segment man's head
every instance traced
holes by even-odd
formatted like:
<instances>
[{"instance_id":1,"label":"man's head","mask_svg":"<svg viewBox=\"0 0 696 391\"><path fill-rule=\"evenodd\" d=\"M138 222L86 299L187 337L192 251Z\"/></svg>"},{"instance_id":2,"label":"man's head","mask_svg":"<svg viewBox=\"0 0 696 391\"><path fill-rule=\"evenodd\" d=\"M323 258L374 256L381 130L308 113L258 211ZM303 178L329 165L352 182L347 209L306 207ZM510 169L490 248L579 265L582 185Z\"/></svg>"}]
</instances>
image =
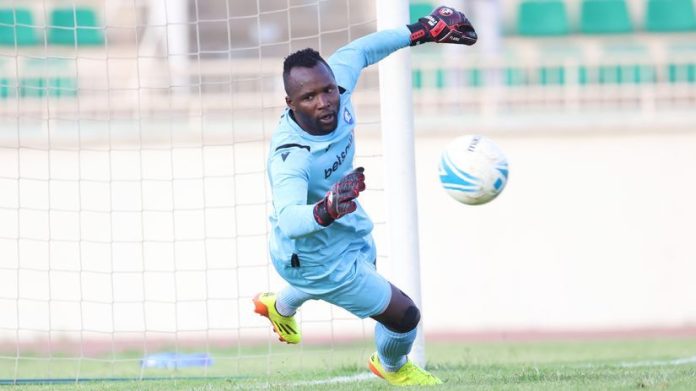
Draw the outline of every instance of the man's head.
<instances>
[{"instance_id":1,"label":"man's head","mask_svg":"<svg viewBox=\"0 0 696 391\"><path fill-rule=\"evenodd\" d=\"M302 129L313 135L320 135L329 133L336 129L338 120L337 114L340 100L338 88L332 71L324 59L315 50L308 48L293 53L284 59L283 80L286 93L286 103L292 112L295 120Z\"/></svg>"}]
</instances>

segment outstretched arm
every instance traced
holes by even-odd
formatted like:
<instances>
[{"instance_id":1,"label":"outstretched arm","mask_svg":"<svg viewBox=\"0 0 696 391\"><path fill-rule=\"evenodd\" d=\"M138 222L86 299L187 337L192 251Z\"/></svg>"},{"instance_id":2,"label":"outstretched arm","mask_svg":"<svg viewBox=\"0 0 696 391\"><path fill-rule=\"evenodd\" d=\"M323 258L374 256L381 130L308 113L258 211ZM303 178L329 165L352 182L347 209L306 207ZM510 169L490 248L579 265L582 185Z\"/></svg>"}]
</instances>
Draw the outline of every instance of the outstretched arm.
<instances>
[{"instance_id":1,"label":"outstretched arm","mask_svg":"<svg viewBox=\"0 0 696 391\"><path fill-rule=\"evenodd\" d=\"M327 59L327 61L334 74L338 85L350 91L354 89L362 69L380 61L396 50L409 46L410 42L410 33L408 29L404 28L384 30L373 33L360 38L339 49Z\"/></svg>"},{"instance_id":2,"label":"outstretched arm","mask_svg":"<svg viewBox=\"0 0 696 391\"><path fill-rule=\"evenodd\" d=\"M338 85L350 91L354 89L361 71L368 66L378 62L393 52L402 48L428 42L474 45L478 37L472 25L463 13L449 7L442 6L437 8L429 15L422 17L415 23L402 28L384 30L367 35L352 42L336 51L327 61L335 75Z\"/></svg>"}]
</instances>

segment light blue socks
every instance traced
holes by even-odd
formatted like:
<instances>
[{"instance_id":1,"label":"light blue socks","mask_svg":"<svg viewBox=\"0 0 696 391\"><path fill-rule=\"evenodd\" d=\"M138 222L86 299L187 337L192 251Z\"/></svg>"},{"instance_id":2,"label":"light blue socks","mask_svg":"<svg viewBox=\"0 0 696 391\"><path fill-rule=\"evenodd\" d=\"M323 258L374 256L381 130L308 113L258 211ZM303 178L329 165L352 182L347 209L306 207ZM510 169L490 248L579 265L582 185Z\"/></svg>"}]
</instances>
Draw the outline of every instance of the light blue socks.
<instances>
[{"instance_id":1,"label":"light blue socks","mask_svg":"<svg viewBox=\"0 0 696 391\"><path fill-rule=\"evenodd\" d=\"M377 323L375 329L375 341L380 361L385 370L392 372L396 371L404 365L408 360L407 356L410 351L417 334L417 327L406 333L397 333L390 330L380 323Z\"/></svg>"},{"instance_id":2,"label":"light blue socks","mask_svg":"<svg viewBox=\"0 0 696 391\"><path fill-rule=\"evenodd\" d=\"M283 316L289 316L294 315L298 308L306 301L312 299L313 297L289 285L277 293L276 298L276 310Z\"/></svg>"}]
</instances>

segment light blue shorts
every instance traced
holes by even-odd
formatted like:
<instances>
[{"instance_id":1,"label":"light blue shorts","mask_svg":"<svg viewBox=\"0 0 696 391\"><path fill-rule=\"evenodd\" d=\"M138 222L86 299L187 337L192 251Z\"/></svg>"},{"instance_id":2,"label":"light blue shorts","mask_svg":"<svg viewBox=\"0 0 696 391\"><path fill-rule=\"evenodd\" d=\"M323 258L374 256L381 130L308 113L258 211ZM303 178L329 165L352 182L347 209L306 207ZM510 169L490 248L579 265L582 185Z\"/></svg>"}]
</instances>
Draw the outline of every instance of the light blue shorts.
<instances>
[{"instance_id":1,"label":"light blue shorts","mask_svg":"<svg viewBox=\"0 0 696 391\"><path fill-rule=\"evenodd\" d=\"M280 262L273 260L274 265L279 274L291 285L315 299L322 300L343 308L360 318L365 318L381 314L387 307L391 299L391 286L388 280L377 273L375 264L376 256L371 240L369 244L356 251L347 251L339 262L328 263L324 265L315 265L303 266L300 259L300 267L293 267L287 262Z\"/></svg>"}]
</instances>

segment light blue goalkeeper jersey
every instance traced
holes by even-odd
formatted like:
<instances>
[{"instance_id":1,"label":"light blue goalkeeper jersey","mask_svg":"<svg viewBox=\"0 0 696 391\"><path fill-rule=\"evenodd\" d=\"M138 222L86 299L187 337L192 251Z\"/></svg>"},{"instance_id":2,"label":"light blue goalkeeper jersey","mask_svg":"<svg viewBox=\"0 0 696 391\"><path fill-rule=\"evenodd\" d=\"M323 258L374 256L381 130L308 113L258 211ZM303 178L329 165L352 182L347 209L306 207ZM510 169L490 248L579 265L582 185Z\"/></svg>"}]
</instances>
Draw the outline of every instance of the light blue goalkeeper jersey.
<instances>
[{"instance_id":1,"label":"light blue goalkeeper jersey","mask_svg":"<svg viewBox=\"0 0 696 391\"><path fill-rule=\"evenodd\" d=\"M362 69L381 60L394 51L409 45L409 30L405 27L401 29L386 30L374 33L356 40L338 50L327 61L334 74L340 93L340 106L337 111L338 121L337 128L329 134L316 136L303 131L289 114L289 109L284 110L271 142L268 165L268 175L272 189L273 209L270 218L272 229L269 247L274 264L290 266L293 258L301 264L302 269L319 266L324 277L339 268L348 267L345 263L355 259L358 252L366 246L372 246L371 232L374 225L360 204L355 212L344 216L326 227L319 225L313 217L313 207L327 192L332 185L353 168L356 141L354 133L356 118L350 99Z\"/></svg>"}]
</instances>

